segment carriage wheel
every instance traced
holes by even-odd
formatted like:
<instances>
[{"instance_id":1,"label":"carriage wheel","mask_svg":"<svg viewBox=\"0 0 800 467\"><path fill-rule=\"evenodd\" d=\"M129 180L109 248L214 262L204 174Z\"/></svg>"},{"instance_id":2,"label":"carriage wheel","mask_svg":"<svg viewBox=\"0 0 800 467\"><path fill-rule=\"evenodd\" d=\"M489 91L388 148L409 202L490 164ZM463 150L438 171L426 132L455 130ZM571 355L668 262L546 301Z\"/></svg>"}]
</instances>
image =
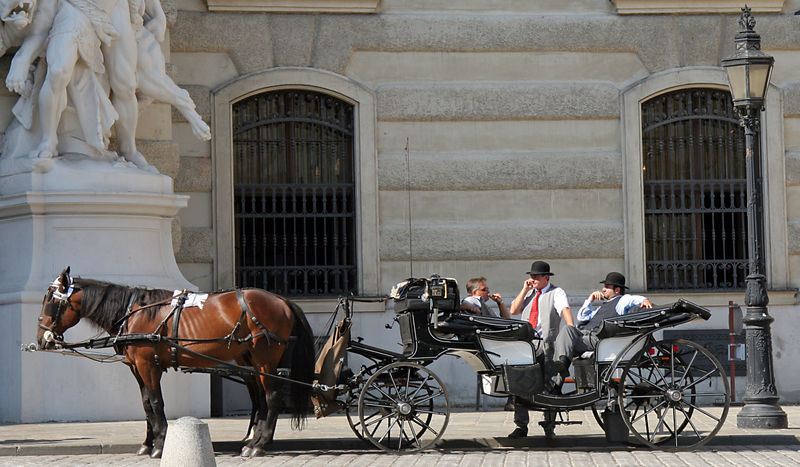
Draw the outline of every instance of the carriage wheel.
<instances>
[{"instance_id":1,"label":"carriage wheel","mask_svg":"<svg viewBox=\"0 0 800 467\"><path fill-rule=\"evenodd\" d=\"M390 452L411 452L423 450L431 446L440 439L448 423L450 410L449 396L443 383L432 371L425 367L414 363L396 362L379 369L367 382L362 390L358 400L358 409L360 425L365 437L377 447Z\"/></svg>"},{"instance_id":2,"label":"carriage wheel","mask_svg":"<svg viewBox=\"0 0 800 467\"><path fill-rule=\"evenodd\" d=\"M358 415L358 400L365 381L375 373L380 368L385 364L375 364L368 367L363 368L358 375L354 377L349 389L345 403L344 411L349 425L354 434L360 439L365 440L361 422Z\"/></svg>"},{"instance_id":3,"label":"carriage wheel","mask_svg":"<svg viewBox=\"0 0 800 467\"><path fill-rule=\"evenodd\" d=\"M705 444L712 439L724 424L730 403L728 382L722 364L707 350L694 342L679 339L660 341L645 351L642 356L627 363L622 374L617 398L624 422L636 440L650 447L662 446L670 450L692 450ZM709 407L717 402L721 407L717 408Z\"/></svg>"}]
</instances>

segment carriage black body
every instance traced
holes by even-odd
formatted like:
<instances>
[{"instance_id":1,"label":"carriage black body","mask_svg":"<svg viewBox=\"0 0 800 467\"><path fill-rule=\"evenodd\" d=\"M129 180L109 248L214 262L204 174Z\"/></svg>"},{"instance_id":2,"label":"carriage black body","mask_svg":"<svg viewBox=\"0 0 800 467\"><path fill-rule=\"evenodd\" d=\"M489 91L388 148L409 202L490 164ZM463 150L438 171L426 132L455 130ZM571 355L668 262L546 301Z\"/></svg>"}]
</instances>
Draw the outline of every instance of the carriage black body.
<instances>
[{"instance_id":1,"label":"carriage black body","mask_svg":"<svg viewBox=\"0 0 800 467\"><path fill-rule=\"evenodd\" d=\"M590 409L610 442L632 440L646 446L675 450L694 449L708 442L720 430L731 402L725 370L710 352L697 344L686 340L660 340L655 336L661 329L709 319L710 311L685 300L606 320L599 334L601 340L596 350L573 360L574 376L568 380L569 390L557 395L547 393L543 344L528 323L513 319L480 316L459 311L458 288L455 281L434 275L429 278L410 279L394 292L393 303L402 343L402 352L392 352L352 340L347 350L373 361L344 381L341 404L356 435L387 451L404 452L427 448L435 444L446 426L450 408L445 386L427 366L443 355L457 356L466 361L479 375L483 393L495 397L516 396L516 402L530 409L544 412L543 426L546 436L553 436L556 424L569 423L570 410ZM346 321L351 318L348 299L341 299ZM419 408L409 394L425 393ZM703 424L692 422L692 416L703 418ZM434 405L437 397L443 399L438 410ZM433 426L439 416L444 420ZM716 405L713 410L702 407Z\"/></svg>"}]
</instances>

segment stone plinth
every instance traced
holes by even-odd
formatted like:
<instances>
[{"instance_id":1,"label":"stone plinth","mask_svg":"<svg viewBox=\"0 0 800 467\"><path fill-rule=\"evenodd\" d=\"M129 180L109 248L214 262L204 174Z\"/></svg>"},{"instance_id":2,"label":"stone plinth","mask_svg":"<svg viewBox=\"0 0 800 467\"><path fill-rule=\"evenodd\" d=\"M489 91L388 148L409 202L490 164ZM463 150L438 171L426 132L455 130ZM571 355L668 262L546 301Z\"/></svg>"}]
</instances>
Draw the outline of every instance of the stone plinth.
<instances>
[{"instance_id":1,"label":"stone plinth","mask_svg":"<svg viewBox=\"0 0 800 467\"><path fill-rule=\"evenodd\" d=\"M34 341L43 297L47 286L65 266L70 265L74 275L127 285L169 289L196 289L182 275L175 262L171 234L171 223L177 212L187 204L187 197L173 194L170 177L151 174L127 165L81 159L58 158L50 161L48 171L0 174L0 317L0 362L0 422L16 422L129 419L140 419L144 416L137 384L127 368L119 363L104 365L85 359L42 353L21 353L20 346ZM208 413L208 378L192 379L169 375L164 389L167 411L202 416ZM97 331L82 323L66 332L65 340L73 342L95 335Z\"/></svg>"}]
</instances>

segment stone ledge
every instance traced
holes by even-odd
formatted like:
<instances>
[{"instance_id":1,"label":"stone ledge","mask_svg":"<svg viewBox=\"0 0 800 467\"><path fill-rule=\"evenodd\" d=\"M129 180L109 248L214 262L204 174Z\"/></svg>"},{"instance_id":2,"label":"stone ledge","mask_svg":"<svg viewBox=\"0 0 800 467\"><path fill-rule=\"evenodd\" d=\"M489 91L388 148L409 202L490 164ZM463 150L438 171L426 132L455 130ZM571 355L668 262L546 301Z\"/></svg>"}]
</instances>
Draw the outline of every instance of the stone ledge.
<instances>
[{"instance_id":1,"label":"stone ledge","mask_svg":"<svg viewBox=\"0 0 800 467\"><path fill-rule=\"evenodd\" d=\"M743 3L739 0L708 0L704 1L690 0L611 0L617 6L617 13L622 15L631 14L693 14L716 13L740 13ZM753 13L781 13L783 8L784 0L748 0L747 5L752 8Z\"/></svg>"},{"instance_id":2,"label":"stone ledge","mask_svg":"<svg viewBox=\"0 0 800 467\"><path fill-rule=\"evenodd\" d=\"M380 190L424 189L429 190L471 190L477 187L496 189L529 189L533 187L540 189L596 188L620 188L622 176L621 169L621 156L615 152L600 151L583 153L577 151L573 153L544 153L528 152L493 154L489 153L457 154L416 154L410 157L411 175L408 185L406 180L407 164L404 154L379 155L378 177Z\"/></svg>"},{"instance_id":3,"label":"stone ledge","mask_svg":"<svg viewBox=\"0 0 800 467\"><path fill-rule=\"evenodd\" d=\"M291 12L300 13L376 13L381 0L207 0L209 11Z\"/></svg>"},{"instance_id":4,"label":"stone ledge","mask_svg":"<svg viewBox=\"0 0 800 467\"><path fill-rule=\"evenodd\" d=\"M412 234L412 253L414 258L423 258L427 261L438 260L503 260L513 258L621 258L624 254L624 238L622 222L580 221L566 219L558 222L484 222L428 224L414 224ZM407 260L409 256L408 224L382 224L380 231L380 257L382 261L394 261Z\"/></svg>"},{"instance_id":5,"label":"stone ledge","mask_svg":"<svg viewBox=\"0 0 800 467\"><path fill-rule=\"evenodd\" d=\"M460 83L397 85L386 85L378 88L377 99L378 120L383 121L487 120L544 119L619 119L620 93L612 83L594 83L560 84L531 82L527 83L487 83L475 85L467 85Z\"/></svg>"}]
</instances>

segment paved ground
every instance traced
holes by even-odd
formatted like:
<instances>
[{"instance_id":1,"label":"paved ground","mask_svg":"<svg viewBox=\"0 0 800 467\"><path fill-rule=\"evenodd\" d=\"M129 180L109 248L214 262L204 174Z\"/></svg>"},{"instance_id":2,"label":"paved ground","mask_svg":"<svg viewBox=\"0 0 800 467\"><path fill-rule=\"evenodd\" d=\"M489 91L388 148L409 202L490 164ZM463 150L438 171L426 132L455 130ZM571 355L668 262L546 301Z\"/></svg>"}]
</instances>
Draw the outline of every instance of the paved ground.
<instances>
[{"instance_id":1,"label":"paved ground","mask_svg":"<svg viewBox=\"0 0 800 467\"><path fill-rule=\"evenodd\" d=\"M327 466L347 465L442 466L581 465L706 466L751 464L759 466L800 465L800 406L783 406L789 418L789 428L778 430L741 430L736 427L737 408L732 408L724 427L711 443L695 452L670 453L622 445L609 445L589 410L573 412L572 419L584 421L581 425L559 426L556 440L546 441L535 423L531 423L531 436L521 440L509 440L504 437L513 429L513 414L509 412L454 412L443 438L436 450L401 456L386 454L371 448L352 434L345 418L339 415L319 420L309 419L306 430L291 431L288 419L280 419L272 454L258 459L242 459L237 454L248 422L243 418L225 418L207 419L216 453L216 463L221 466L248 465ZM144 436L145 425L143 421L98 423L55 423L0 426L0 466L85 465L156 466L160 461L133 455Z\"/></svg>"}]
</instances>

